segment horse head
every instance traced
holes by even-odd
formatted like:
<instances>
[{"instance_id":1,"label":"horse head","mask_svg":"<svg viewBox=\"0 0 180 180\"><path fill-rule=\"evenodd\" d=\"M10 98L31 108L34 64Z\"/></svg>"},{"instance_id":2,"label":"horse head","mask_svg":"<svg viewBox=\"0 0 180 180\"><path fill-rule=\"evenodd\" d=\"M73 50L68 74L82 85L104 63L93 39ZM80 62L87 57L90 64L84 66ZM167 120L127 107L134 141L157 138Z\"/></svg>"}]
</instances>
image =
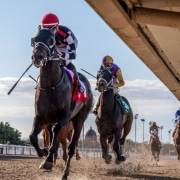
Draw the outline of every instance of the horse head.
<instances>
[{"instance_id":1,"label":"horse head","mask_svg":"<svg viewBox=\"0 0 180 180\"><path fill-rule=\"evenodd\" d=\"M38 67L38 68L43 66L44 62L48 60L54 49L55 45L55 35L51 30L47 29L40 29L35 37L33 38L34 42L33 41L34 48L32 54L32 61L35 66Z\"/></svg>"},{"instance_id":2,"label":"horse head","mask_svg":"<svg viewBox=\"0 0 180 180\"><path fill-rule=\"evenodd\" d=\"M110 71L105 69L106 70L103 70L98 73L97 84L97 89L99 92L103 92L106 91L110 89L112 89L113 85L113 79L112 75Z\"/></svg>"}]
</instances>

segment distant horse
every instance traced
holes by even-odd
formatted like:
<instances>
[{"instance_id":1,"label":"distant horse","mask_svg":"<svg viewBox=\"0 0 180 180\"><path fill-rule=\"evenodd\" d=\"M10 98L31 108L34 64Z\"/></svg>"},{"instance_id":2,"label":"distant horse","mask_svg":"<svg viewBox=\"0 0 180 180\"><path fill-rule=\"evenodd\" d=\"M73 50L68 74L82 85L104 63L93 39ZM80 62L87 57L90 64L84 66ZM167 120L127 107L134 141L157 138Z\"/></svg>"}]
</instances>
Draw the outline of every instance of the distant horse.
<instances>
[{"instance_id":1,"label":"distant horse","mask_svg":"<svg viewBox=\"0 0 180 180\"><path fill-rule=\"evenodd\" d=\"M73 132L73 125L71 121L62 129L62 130L59 134L57 140L56 151L54 155L54 164L56 164L56 160L58 156L58 149L60 144L61 144L63 153L63 159L66 163L67 157L67 141L70 142L71 142L71 140ZM52 134L52 126L49 126L47 127L42 130L42 134L44 142L44 147L45 147L49 148L51 140L50 141ZM78 151L78 147L76 147L76 160L79 160L80 158L79 152Z\"/></svg>"},{"instance_id":2,"label":"distant horse","mask_svg":"<svg viewBox=\"0 0 180 180\"><path fill-rule=\"evenodd\" d=\"M114 153L115 151L116 160L114 161L118 164L121 162L126 160L126 158L122 155L123 147L125 140L126 137L129 133L130 132L133 120L133 114L130 105L128 101L125 97L121 96L121 97L125 103L129 106L130 110L131 111L124 116L120 107L119 103L116 98L114 94L112 86L113 86L113 78L111 72L108 70L104 70L100 72L99 77L97 80L97 90L101 93L99 99L100 104L97 110L96 123L98 131L100 135L100 141L102 149L102 156L105 161L107 164L111 162L112 157L109 153L109 147L108 147L111 143Z\"/></svg>"},{"instance_id":3,"label":"distant horse","mask_svg":"<svg viewBox=\"0 0 180 180\"><path fill-rule=\"evenodd\" d=\"M173 134L174 134L173 139L174 145L177 152L179 162L180 160L180 121L177 121L176 124L175 130Z\"/></svg>"},{"instance_id":4,"label":"distant horse","mask_svg":"<svg viewBox=\"0 0 180 180\"><path fill-rule=\"evenodd\" d=\"M151 134L151 139L150 144L152 156L153 156L156 163L156 165L159 160L159 157L160 151L162 147L161 142L160 144L159 137L157 135L153 134Z\"/></svg>"},{"instance_id":5,"label":"distant horse","mask_svg":"<svg viewBox=\"0 0 180 180\"><path fill-rule=\"evenodd\" d=\"M63 180L67 179L69 173L71 160L75 152L76 145L77 145L84 122L92 109L93 103L93 96L90 84L86 77L79 73L79 77L81 82L84 87L84 92L78 94L78 87L77 82L75 78L73 78L72 72L63 67L60 63L59 57L57 58L54 57L55 49L55 36L50 29L40 29L34 39L34 48L32 54L32 61L35 67L40 68L40 74L39 83L37 84L35 96L35 115L31 133L30 134L30 141L36 150L39 157L46 156L45 160L41 163L40 168L50 170L53 168L54 160L54 154L56 151L56 144L59 133L61 133L64 127L68 124L69 120L71 120L73 124L74 131L71 142L68 147L68 157L66 163L65 168L62 175ZM41 149L38 142L38 135L47 125L53 125L52 132L53 134L50 147L48 153L45 148Z\"/></svg>"}]
</instances>

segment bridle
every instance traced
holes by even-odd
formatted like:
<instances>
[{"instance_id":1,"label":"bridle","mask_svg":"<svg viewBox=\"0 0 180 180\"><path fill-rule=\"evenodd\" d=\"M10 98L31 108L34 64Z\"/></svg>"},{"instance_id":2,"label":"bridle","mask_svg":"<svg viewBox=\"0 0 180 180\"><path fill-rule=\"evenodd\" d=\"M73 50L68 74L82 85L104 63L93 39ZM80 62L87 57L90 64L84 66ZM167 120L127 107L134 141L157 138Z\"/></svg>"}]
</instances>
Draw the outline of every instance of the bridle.
<instances>
[{"instance_id":1,"label":"bridle","mask_svg":"<svg viewBox=\"0 0 180 180\"><path fill-rule=\"evenodd\" d=\"M53 33L51 37L50 37L52 40L52 42L49 46L47 43L40 41L35 42L35 37L34 39L33 48L34 46L33 53L38 49L40 49L41 53L43 54L40 58L40 62L42 62L42 66L45 65L46 65L47 61L61 61L61 54L59 53L57 53L55 49L55 43L56 45L55 36ZM62 76L58 84L49 88L42 88L38 86L38 85L37 83L36 89L43 90L53 90L59 86L60 86L63 81L64 77L64 73L62 70ZM32 57L33 60L38 62L35 58L33 55ZM45 50L47 53L46 58L45 55ZM55 51L56 53L56 56L54 56L54 55ZM48 29L47 29L47 30L51 31ZM34 57L34 60L33 58ZM39 66L40 68L40 65Z\"/></svg>"},{"instance_id":2,"label":"bridle","mask_svg":"<svg viewBox=\"0 0 180 180\"><path fill-rule=\"evenodd\" d=\"M32 38L31 40L31 44L34 48L33 51L33 53L39 48L40 48L43 54L42 60L45 62L51 60L60 60L62 54L57 52L55 48L56 40L55 41L55 36L54 34L50 37L52 40L52 44L49 45L44 42L41 41L35 42L35 38ZM45 58L44 55L45 51L44 53L45 50L47 52L47 56ZM49 29L45 28L43 29L42 30L47 30L51 31ZM56 54L56 57L53 55ZM42 29L38 30L40 31L40 30ZM32 58L33 60L33 57Z\"/></svg>"},{"instance_id":3,"label":"bridle","mask_svg":"<svg viewBox=\"0 0 180 180\"><path fill-rule=\"evenodd\" d=\"M106 86L105 87L103 90L103 92L107 91L111 89L113 89L113 78L111 77L110 81L107 81L103 76L104 71L106 71L110 73L111 75L111 71L109 70L103 70L97 75L99 76L98 79L98 84L102 84L101 83Z\"/></svg>"}]
</instances>

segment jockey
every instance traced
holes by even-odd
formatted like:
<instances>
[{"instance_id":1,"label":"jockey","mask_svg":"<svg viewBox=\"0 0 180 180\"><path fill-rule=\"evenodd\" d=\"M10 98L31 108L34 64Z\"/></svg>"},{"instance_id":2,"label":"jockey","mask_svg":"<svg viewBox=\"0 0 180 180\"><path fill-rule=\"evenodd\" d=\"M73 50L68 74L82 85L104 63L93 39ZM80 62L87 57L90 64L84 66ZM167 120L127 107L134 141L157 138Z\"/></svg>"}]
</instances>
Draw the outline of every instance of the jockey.
<instances>
[{"instance_id":1,"label":"jockey","mask_svg":"<svg viewBox=\"0 0 180 180\"><path fill-rule=\"evenodd\" d=\"M176 111L175 116L175 125L177 121L180 121L180 106L179 109ZM176 130L176 126L172 134L172 138L174 135Z\"/></svg>"},{"instance_id":2,"label":"jockey","mask_svg":"<svg viewBox=\"0 0 180 180\"><path fill-rule=\"evenodd\" d=\"M118 95L119 90L118 88L122 86L124 86L125 83L123 78L121 70L118 65L117 66L114 62L113 64L113 58L111 56L107 55L104 57L103 57L102 61L102 65L101 65L99 70L98 72L99 74L99 71L106 69L110 71L111 71L111 73L113 77L113 78L114 93L119 100L123 103L120 103L124 106L124 110L122 111L128 111L126 110L130 108L124 103L126 102L122 102L122 99L121 99L119 93ZM99 106L99 99L94 110L93 111L94 114L97 115L97 110ZM98 77L97 78L98 80Z\"/></svg>"},{"instance_id":3,"label":"jockey","mask_svg":"<svg viewBox=\"0 0 180 180\"><path fill-rule=\"evenodd\" d=\"M55 47L57 54L63 61L65 66L73 72L76 79L77 79L78 85L78 90L79 92L83 92L84 89L83 88L81 85L78 74L75 67L72 63L72 60L76 59L76 50L78 43L78 41L74 34L69 28L65 26L59 25L59 20L57 16L54 14L50 13L43 16L41 22L43 28L47 28L51 30L55 33L56 47Z\"/></svg>"},{"instance_id":4,"label":"jockey","mask_svg":"<svg viewBox=\"0 0 180 180\"><path fill-rule=\"evenodd\" d=\"M180 106L179 109L176 111L175 116L175 121L180 121Z\"/></svg>"},{"instance_id":5,"label":"jockey","mask_svg":"<svg viewBox=\"0 0 180 180\"><path fill-rule=\"evenodd\" d=\"M152 139L152 135L153 135L157 136L158 140L159 140L158 134L158 130L159 128L156 123L157 122L153 122L151 126L150 127L149 132L151 136L150 137L150 142L148 143L150 143ZM161 141L159 141L159 142L160 142Z\"/></svg>"}]
</instances>

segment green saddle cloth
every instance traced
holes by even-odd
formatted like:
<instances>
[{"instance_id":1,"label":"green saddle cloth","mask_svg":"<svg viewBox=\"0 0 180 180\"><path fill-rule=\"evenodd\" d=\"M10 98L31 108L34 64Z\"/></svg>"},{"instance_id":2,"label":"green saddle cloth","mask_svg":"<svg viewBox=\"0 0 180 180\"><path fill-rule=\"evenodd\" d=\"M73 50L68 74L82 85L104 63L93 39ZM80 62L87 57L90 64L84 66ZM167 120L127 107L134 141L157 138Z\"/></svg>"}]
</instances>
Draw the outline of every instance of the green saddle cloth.
<instances>
[{"instance_id":1,"label":"green saddle cloth","mask_svg":"<svg viewBox=\"0 0 180 180\"><path fill-rule=\"evenodd\" d=\"M125 114L130 112L131 110L128 104L125 102L123 100L120 96L121 95L115 95L115 100L117 101L120 108L123 114L125 115Z\"/></svg>"}]
</instances>

